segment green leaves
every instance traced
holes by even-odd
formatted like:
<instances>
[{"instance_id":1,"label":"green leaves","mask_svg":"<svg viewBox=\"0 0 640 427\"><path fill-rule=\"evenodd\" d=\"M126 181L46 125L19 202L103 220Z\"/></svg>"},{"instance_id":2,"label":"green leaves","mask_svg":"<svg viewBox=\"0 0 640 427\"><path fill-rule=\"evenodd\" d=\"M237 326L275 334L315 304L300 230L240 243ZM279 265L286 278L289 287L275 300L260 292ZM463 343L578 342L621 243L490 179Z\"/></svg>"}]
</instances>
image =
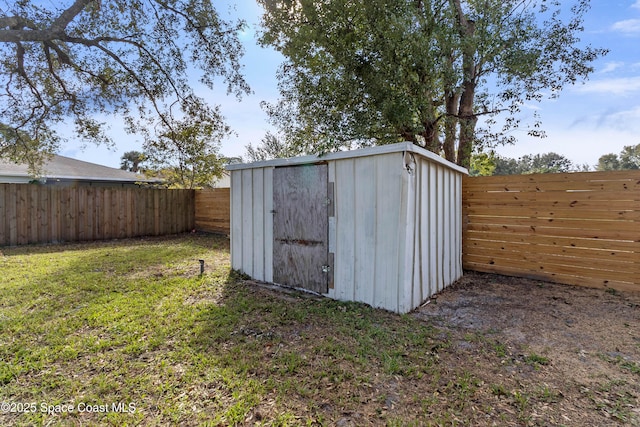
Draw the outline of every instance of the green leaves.
<instances>
[{"instance_id":1,"label":"green leaves","mask_svg":"<svg viewBox=\"0 0 640 427\"><path fill-rule=\"evenodd\" d=\"M600 157L596 169L600 171L613 170L640 169L640 144L633 146L624 146L622 151L617 155L613 153L606 154Z\"/></svg>"},{"instance_id":2,"label":"green leaves","mask_svg":"<svg viewBox=\"0 0 640 427\"><path fill-rule=\"evenodd\" d=\"M229 92L239 96L250 91L241 73L240 58L243 52L237 33L244 23L223 20L210 0L97 1L93 0L76 0L61 3L26 1L16 3L0 13L0 116L5 127L11 131L0 134L0 156L15 151L28 158L40 150L52 152L58 147L59 139L53 130L54 125L71 117L77 123L80 136L95 141L104 141L103 124L92 119L96 113L111 113L122 116L129 123L164 114L176 103L183 103L194 95L189 80L197 67L201 70L200 80L209 87L222 81ZM147 122L130 126L131 130L149 127ZM26 135L36 145L26 144L18 135Z\"/></svg>"},{"instance_id":3,"label":"green leaves","mask_svg":"<svg viewBox=\"0 0 640 427\"><path fill-rule=\"evenodd\" d=\"M469 166L469 156L474 145L503 143L511 140L510 132L521 123L517 116L524 101L539 100L550 90L553 97L566 85L587 77L591 71L590 63L605 54L606 50L578 46L582 19L588 8L589 0L580 0L568 15L561 15L559 2L533 2L486 0L441 0L421 1L397 0L346 0L324 1L258 0L264 7L262 43L273 46L287 58L279 73L281 102L267 107L273 121L304 152L321 152L361 145L393 143L402 140L412 141L465 166ZM511 113L500 131L490 130L481 134L475 128L479 120L495 120L503 112ZM534 124L536 135L543 135Z\"/></svg>"},{"instance_id":4,"label":"green leaves","mask_svg":"<svg viewBox=\"0 0 640 427\"><path fill-rule=\"evenodd\" d=\"M169 187L176 188L196 188L209 187L221 176L223 169L223 161L217 155L221 140L232 132L225 123L219 108L211 108L198 98L192 97L182 105L182 112L180 116L175 116L171 112L161 115L161 119L155 128L155 136L148 135L144 143L145 157L153 166L155 173L165 179Z\"/></svg>"}]
</instances>

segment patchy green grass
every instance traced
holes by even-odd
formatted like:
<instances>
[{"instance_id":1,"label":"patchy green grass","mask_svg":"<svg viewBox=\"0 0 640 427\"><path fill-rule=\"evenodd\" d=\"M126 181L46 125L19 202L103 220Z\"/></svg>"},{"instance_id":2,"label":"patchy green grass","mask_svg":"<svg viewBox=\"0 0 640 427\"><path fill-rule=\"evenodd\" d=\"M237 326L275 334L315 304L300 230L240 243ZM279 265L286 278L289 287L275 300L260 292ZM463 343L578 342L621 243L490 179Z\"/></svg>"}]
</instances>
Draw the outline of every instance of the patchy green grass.
<instances>
[{"instance_id":1,"label":"patchy green grass","mask_svg":"<svg viewBox=\"0 0 640 427\"><path fill-rule=\"evenodd\" d=\"M291 291L277 290L245 280L230 270L228 239L208 235L193 234L165 238L136 239L111 242L1 249L0 257L0 399L3 403L0 425L265 425L274 426L311 425L526 425L536 418L536 412L567 401L557 386L540 385L535 376L549 376L549 358L536 355L516 356L494 331L456 337L413 315L399 316L360 304L340 302ZM600 399L606 392L598 389L587 395L594 409L620 422L631 420L635 398L618 386L619 399L613 402ZM637 364L615 359L621 371L637 373ZM200 276L198 259L205 259L206 273Z\"/></svg>"},{"instance_id":2,"label":"patchy green grass","mask_svg":"<svg viewBox=\"0 0 640 427\"><path fill-rule=\"evenodd\" d=\"M265 425L321 424L344 411L354 411L368 398L379 408L378 417L384 412L387 383L398 377L419 378L429 374L438 358L431 352L433 329L408 317L396 316L358 304L337 302L296 293L281 293L245 283L229 268L227 239L210 236L190 235L167 239L144 239L115 242L3 249L0 261L0 325L0 399L14 406L0 415L1 424L31 424L176 425L261 423ZM206 273L200 277L198 259L205 259Z\"/></svg>"},{"instance_id":3,"label":"patchy green grass","mask_svg":"<svg viewBox=\"0 0 640 427\"><path fill-rule=\"evenodd\" d=\"M532 366L537 369L541 366L548 365L551 361L546 357L533 353L524 357L524 361L528 364Z\"/></svg>"},{"instance_id":4,"label":"patchy green grass","mask_svg":"<svg viewBox=\"0 0 640 427\"><path fill-rule=\"evenodd\" d=\"M620 355L616 355L615 357L607 355L601 355L602 360L606 361L614 365L618 366L622 369L630 372L637 375L640 375L640 364L632 361L626 360L622 357Z\"/></svg>"}]
</instances>

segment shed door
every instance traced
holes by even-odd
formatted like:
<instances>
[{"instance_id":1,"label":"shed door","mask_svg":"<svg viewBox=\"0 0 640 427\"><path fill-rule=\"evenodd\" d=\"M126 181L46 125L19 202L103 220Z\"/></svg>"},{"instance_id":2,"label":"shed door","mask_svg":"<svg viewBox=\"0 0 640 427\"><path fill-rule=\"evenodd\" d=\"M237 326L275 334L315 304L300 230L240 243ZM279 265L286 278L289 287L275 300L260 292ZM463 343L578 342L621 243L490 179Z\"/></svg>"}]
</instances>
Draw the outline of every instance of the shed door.
<instances>
[{"instance_id":1,"label":"shed door","mask_svg":"<svg viewBox=\"0 0 640 427\"><path fill-rule=\"evenodd\" d=\"M275 168L273 176L273 202L274 210L273 233L274 238L273 253L273 281L278 284L306 289L321 293L327 293L329 276L328 245L328 169L326 164L316 164Z\"/></svg>"}]
</instances>

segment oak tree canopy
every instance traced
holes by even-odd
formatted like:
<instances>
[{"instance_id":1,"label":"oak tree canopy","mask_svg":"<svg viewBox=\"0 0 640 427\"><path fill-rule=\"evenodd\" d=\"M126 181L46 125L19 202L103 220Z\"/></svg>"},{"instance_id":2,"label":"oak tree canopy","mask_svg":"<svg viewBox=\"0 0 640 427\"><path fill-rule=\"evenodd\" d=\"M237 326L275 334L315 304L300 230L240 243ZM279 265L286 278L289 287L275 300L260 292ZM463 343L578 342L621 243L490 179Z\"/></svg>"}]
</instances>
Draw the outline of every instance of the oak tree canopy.
<instances>
[{"instance_id":1,"label":"oak tree canopy","mask_svg":"<svg viewBox=\"0 0 640 427\"><path fill-rule=\"evenodd\" d=\"M510 131L522 124L531 135L542 136L544 132L537 120L521 124L518 114L526 103L557 96L566 85L585 80L593 70L591 63L607 51L582 44L580 40L583 18L589 7L589 0L577 0L570 7L566 1L543 0L257 0L264 6L262 43L280 51L286 58L279 72L281 101L267 106L267 111L291 144L307 152L325 152L349 147L411 141L463 166L469 167L472 150L476 145L514 142Z\"/></svg>"},{"instance_id":2,"label":"oak tree canopy","mask_svg":"<svg viewBox=\"0 0 640 427\"><path fill-rule=\"evenodd\" d=\"M205 101L196 94L191 86L194 77L209 88L219 81L224 82L229 93L239 96L250 91L241 73L240 58L243 51L238 35L244 24L223 19L210 0L68 0L56 1L16 0L0 4L0 156L33 164L41 158L38 154L55 151L61 141L55 127L62 123L73 123L77 134L83 139L100 143L110 141L99 118L110 113L122 118L130 131L160 126L165 133L173 124L172 118L205 105Z\"/></svg>"}]
</instances>

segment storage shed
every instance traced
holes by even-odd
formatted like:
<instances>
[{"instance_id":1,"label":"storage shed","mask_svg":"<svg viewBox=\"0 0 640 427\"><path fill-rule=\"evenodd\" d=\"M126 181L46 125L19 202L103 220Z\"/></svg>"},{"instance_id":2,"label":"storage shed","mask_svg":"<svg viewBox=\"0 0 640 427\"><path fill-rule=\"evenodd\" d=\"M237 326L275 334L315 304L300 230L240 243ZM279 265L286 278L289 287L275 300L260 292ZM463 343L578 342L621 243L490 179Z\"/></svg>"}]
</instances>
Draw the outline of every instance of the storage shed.
<instances>
[{"instance_id":1,"label":"storage shed","mask_svg":"<svg viewBox=\"0 0 640 427\"><path fill-rule=\"evenodd\" d=\"M428 298L462 276L462 211L461 207L462 177L468 171L408 142L316 156L309 156L227 166L231 173L231 262L233 268L258 280L312 291L339 300L356 301L400 313L410 312Z\"/></svg>"}]
</instances>

